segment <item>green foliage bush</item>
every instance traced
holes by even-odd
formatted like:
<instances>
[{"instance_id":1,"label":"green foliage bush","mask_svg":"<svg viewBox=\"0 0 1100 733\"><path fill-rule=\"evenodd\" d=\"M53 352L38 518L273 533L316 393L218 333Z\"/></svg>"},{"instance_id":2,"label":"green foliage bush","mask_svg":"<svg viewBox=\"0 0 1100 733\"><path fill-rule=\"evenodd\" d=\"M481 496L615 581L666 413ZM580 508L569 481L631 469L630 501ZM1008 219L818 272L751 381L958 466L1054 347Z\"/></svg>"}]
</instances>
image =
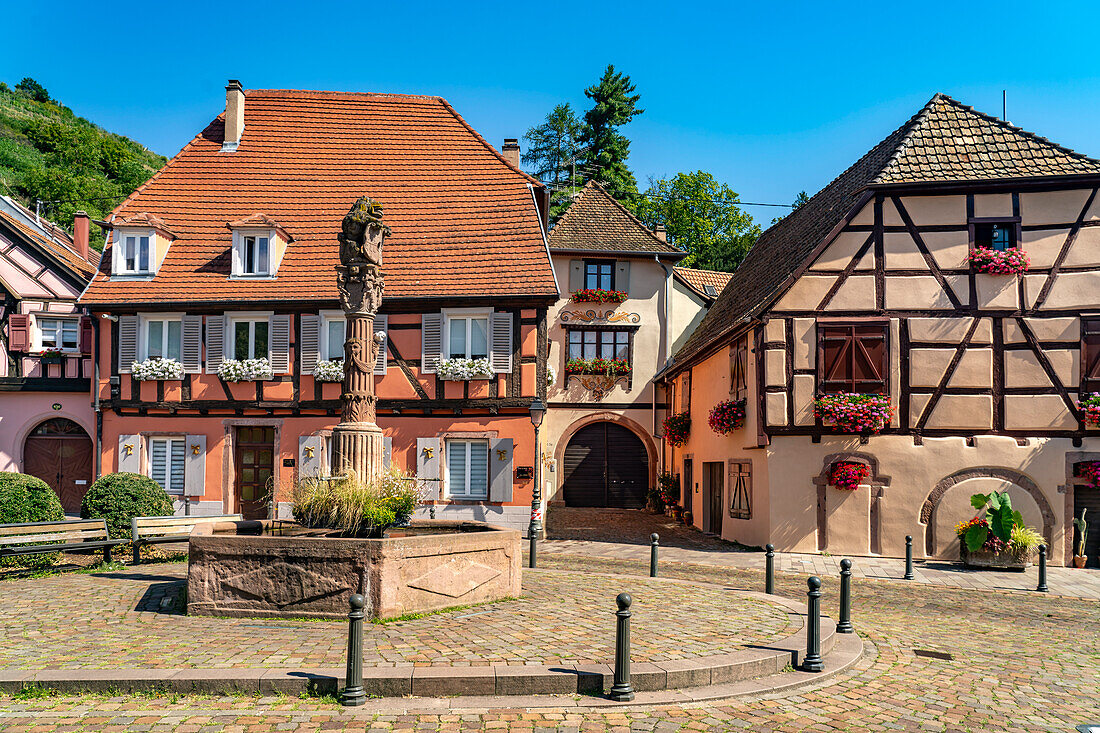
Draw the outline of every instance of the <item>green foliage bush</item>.
<instances>
[{"instance_id":1,"label":"green foliage bush","mask_svg":"<svg viewBox=\"0 0 1100 733\"><path fill-rule=\"evenodd\" d=\"M94 483L83 499L81 510L81 518L102 518L106 520L109 536L113 539L124 539L131 536L131 518L139 516L171 516L174 512L172 501L164 489L151 478L136 473L116 473L103 476Z\"/></svg>"},{"instance_id":2,"label":"green foliage bush","mask_svg":"<svg viewBox=\"0 0 1100 733\"><path fill-rule=\"evenodd\" d=\"M364 483L352 472L341 478L329 480L309 478L301 480L295 488L293 513L295 520L306 527L334 529L351 536L378 536L387 526L408 520L420 500L420 495L413 480L396 470L391 470L372 484Z\"/></svg>"},{"instance_id":3,"label":"green foliage bush","mask_svg":"<svg viewBox=\"0 0 1100 733\"><path fill-rule=\"evenodd\" d=\"M0 472L0 524L9 524L35 522L58 521L65 520L64 510L56 493L41 479L25 474L9 472Z\"/></svg>"}]
</instances>

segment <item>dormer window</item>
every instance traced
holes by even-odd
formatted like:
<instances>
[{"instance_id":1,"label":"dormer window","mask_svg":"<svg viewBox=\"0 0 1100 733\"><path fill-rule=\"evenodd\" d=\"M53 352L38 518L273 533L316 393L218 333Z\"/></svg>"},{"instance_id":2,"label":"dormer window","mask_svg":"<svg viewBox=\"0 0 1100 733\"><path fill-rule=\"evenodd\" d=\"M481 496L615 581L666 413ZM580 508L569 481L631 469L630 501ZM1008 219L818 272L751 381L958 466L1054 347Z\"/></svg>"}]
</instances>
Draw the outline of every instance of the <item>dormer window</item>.
<instances>
[{"instance_id":1,"label":"dormer window","mask_svg":"<svg viewBox=\"0 0 1100 733\"><path fill-rule=\"evenodd\" d=\"M291 239L287 232L266 214L257 213L240 220L227 223L227 227L232 231L232 260L231 277L240 278L275 278L282 257Z\"/></svg>"},{"instance_id":2,"label":"dormer window","mask_svg":"<svg viewBox=\"0 0 1100 733\"><path fill-rule=\"evenodd\" d=\"M266 276L270 274L269 264L270 260L270 236L254 236L242 236L241 257L241 267L240 274L246 276Z\"/></svg>"},{"instance_id":3,"label":"dormer window","mask_svg":"<svg viewBox=\"0 0 1100 733\"><path fill-rule=\"evenodd\" d=\"M116 254L114 260L114 275L150 275L154 273L155 241L153 232L147 231L121 231L117 234L116 245Z\"/></svg>"}]
</instances>

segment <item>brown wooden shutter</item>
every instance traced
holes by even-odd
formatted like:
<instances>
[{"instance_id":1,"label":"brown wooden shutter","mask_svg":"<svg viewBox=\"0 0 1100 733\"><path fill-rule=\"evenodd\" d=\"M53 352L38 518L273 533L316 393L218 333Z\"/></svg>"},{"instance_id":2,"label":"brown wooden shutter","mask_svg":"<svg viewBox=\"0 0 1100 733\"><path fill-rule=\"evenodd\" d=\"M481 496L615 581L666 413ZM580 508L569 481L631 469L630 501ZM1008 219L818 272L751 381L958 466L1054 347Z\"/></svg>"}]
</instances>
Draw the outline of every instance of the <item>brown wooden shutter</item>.
<instances>
[{"instance_id":1,"label":"brown wooden shutter","mask_svg":"<svg viewBox=\"0 0 1100 733\"><path fill-rule=\"evenodd\" d=\"M886 394L887 354L886 324L880 323L837 325L819 325L819 391L824 394L847 392L869 394Z\"/></svg>"},{"instance_id":2,"label":"brown wooden shutter","mask_svg":"<svg viewBox=\"0 0 1100 733\"><path fill-rule=\"evenodd\" d=\"M12 352L27 352L31 349L29 316L25 314L10 314L8 322L8 350Z\"/></svg>"},{"instance_id":3,"label":"brown wooden shutter","mask_svg":"<svg viewBox=\"0 0 1100 733\"><path fill-rule=\"evenodd\" d=\"M1081 370L1080 389L1082 393L1100 392L1100 318L1086 318L1081 320Z\"/></svg>"},{"instance_id":4,"label":"brown wooden shutter","mask_svg":"<svg viewBox=\"0 0 1100 733\"><path fill-rule=\"evenodd\" d=\"M92 353L94 341L94 324L92 318L83 315L80 320L79 331L79 347L81 354L87 355Z\"/></svg>"},{"instance_id":5,"label":"brown wooden shutter","mask_svg":"<svg viewBox=\"0 0 1100 733\"><path fill-rule=\"evenodd\" d=\"M730 358L731 378L730 392L734 399L741 399L747 397L748 388L747 381L747 338L742 338L732 345Z\"/></svg>"}]
</instances>

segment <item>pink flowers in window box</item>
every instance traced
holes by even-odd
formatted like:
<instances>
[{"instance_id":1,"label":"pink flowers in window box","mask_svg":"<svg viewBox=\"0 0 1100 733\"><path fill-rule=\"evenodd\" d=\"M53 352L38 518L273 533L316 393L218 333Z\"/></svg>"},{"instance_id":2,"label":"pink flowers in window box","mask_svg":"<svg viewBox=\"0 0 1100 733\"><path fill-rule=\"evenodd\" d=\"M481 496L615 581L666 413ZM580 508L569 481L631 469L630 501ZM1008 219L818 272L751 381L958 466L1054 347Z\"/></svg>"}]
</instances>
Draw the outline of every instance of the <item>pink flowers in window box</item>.
<instances>
[{"instance_id":1,"label":"pink flowers in window box","mask_svg":"<svg viewBox=\"0 0 1100 733\"><path fill-rule=\"evenodd\" d=\"M1093 393L1084 396L1078 403L1078 407L1083 414L1083 421L1091 427L1100 427L1100 394Z\"/></svg>"},{"instance_id":2,"label":"pink flowers in window box","mask_svg":"<svg viewBox=\"0 0 1100 733\"><path fill-rule=\"evenodd\" d=\"M625 291L597 289L581 289L573 292L571 298L573 302L580 303L584 302L591 303L608 303L621 304L627 299L628 295Z\"/></svg>"},{"instance_id":3,"label":"pink flowers in window box","mask_svg":"<svg viewBox=\"0 0 1100 733\"><path fill-rule=\"evenodd\" d=\"M986 247L977 247L969 253L969 262L974 268L976 272L997 275L1023 274L1029 270L1030 260L1026 252L1017 248L1012 248L1001 251Z\"/></svg>"},{"instance_id":4,"label":"pink flowers in window box","mask_svg":"<svg viewBox=\"0 0 1100 733\"><path fill-rule=\"evenodd\" d=\"M727 435L743 427L745 422L746 412L746 399L724 400L717 403L711 410L708 417L708 424L714 432L720 435Z\"/></svg>"},{"instance_id":5,"label":"pink flowers in window box","mask_svg":"<svg viewBox=\"0 0 1100 733\"><path fill-rule=\"evenodd\" d=\"M691 418L687 412L669 414L662 423L666 442L673 446L682 446L687 440L690 432Z\"/></svg>"},{"instance_id":6,"label":"pink flowers in window box","mask_svg":"<svg viewBox=\"0 0 1100 733\"><path fill-rule=\"evenodd\" d=\"M870 474L870 468L867 464L850 461L838 461L831 466L828 478L829 484L843 490L855 491Z\"/></svg>"},{"instance_id":7,"label":"pink flowers in window box","mask_svg":"<svg viewBox=\"0 0 1100 733\"><path fill-rule=\"evenodd\" d=\"M815 417L820 418L824 424L832 426L842 432L868 434L878 432L888 426L893 414L888 396L882 395L848 393L821 396L813 402Z\"/></svg>"}]
</instances>

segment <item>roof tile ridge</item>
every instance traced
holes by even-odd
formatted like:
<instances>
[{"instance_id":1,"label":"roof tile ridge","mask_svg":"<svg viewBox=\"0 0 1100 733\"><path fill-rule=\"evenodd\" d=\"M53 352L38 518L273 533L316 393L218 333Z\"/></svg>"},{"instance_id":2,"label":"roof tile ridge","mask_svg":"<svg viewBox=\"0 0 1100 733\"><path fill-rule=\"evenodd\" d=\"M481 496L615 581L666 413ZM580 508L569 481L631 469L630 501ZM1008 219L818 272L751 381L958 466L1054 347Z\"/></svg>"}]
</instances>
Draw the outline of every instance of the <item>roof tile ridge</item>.
<instances>
[{"instance_id":1,"label":"roof tile ridge","mask_svg":"<svg viewBox=\"0 0 1100 733\"><path fill-rule=\"evenodd\" d=\"M529 184L541 187L545 185L541 181L525 172L519 168L514 166L495 148L485 140L483 136L474 129L453 107L444 97L436 97L446 110L450 112L461 125L468 131L489 151L509 169L521 175Z\"/></svg>"},{"instance_id":2,"label":"roof tile ridge","mask_svg":"<svg viewBox=\"0 0 1100 733\"><path fill-rule=\"evenodd\" d=\"M1081 159L1090 163L1100 166L1100 160L1091 157L1055 142L1045 137L1029 131L1021 127L1014 125L1008 121L978 110L972 106L964 104L946 94L937 95L957 107L988 122L1030 139L1051 147L1069 156Z\"/></svg>"},{"instance_id":3,"label":"roof tile ridge","mask_svg":"<svg viewBox=\"0 0 1100 733\"><path fill-rule=\"evenodd\" d=\"M896 146L894 152L884 163L868 185L873 185L881 182L887 171L897 163L901 156L909 147L915 133L929 117L936 103L945 98L950 99L947 95L937 92L923 107L906 122L885 138L884 142L902 130L908 128L903 137ZM859 164L859 160L853 166ZM872 152L874 147L868 153Z\"/></svg>"},{"instance_id":4,"label":"roof tile ridge","mask_svg":"<svg viewBox=\"0 0 1100 733\"><path fill-rule=\"evenodd\" d=\"M589 182L608 199L634 223L653 239L655 243L662 245L667 248L671 252L684 252L684 251L662 240L620 202L606 190L603 186L593 179Z\"/></svg>"},{"instance_id":5,"label":"roof tile ridge","mask_svg":"<svg viewBox=\"0 0 1100 733\"><path fill-rule=\"evenodd\" d=\"M573 197L569 205L563 213L554 224L550 231L556 231L564 222L568 221L577 205L583 199L586 192L595 185L594 179L590 179Z\"/></svg>"},{"instance_id":6,"label":"roof tile ridge","mask_svg":"<svg viewBox=\"0 0 1100 733\"><path fill-rule=\"evenodd\" d=\"M246 97L250 94L256 94L260 96L290 96L307 97L311 95L322 96L340 96L374 98L396 98L429 102L446 101L438 95L393 92L345 91L337 90L319 90L299 89L271 88L269 89L252 89L244 90Z\"/></svg>"}]
</instances>

